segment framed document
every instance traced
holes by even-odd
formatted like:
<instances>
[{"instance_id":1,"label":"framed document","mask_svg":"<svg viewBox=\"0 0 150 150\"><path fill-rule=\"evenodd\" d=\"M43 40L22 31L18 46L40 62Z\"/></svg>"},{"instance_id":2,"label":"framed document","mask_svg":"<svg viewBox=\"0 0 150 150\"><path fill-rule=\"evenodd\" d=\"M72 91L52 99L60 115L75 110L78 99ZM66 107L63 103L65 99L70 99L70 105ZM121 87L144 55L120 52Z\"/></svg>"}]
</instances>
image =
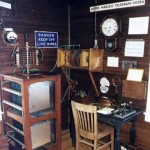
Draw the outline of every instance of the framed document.
<instances>
[{"instance_id":1,"label":"framed document","mask_svg":"<svg viewBox=\"0 0 150 150\"><path fill-rule=\"evenodd\" d=\"M130 68L128 71L127 78L126 80L132 81L136 81L141 82L143 77L144 69L135 69L131 68L133 69Z\"/></svg>"}]
</instances>

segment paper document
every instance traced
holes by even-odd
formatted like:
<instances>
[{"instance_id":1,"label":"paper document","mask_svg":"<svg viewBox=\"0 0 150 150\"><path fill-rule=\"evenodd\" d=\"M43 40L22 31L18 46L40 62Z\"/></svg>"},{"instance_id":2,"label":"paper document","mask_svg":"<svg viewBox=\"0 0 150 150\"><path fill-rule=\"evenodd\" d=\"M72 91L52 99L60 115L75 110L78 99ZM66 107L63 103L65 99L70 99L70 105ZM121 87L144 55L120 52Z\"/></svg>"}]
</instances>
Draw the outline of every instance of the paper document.
<instances>
[{"instance_id":1,"label":"paper document","mask_svg":"<svg viewBox=\"0 0 150 150\"><path fill-rule=\"evenodd\" d=\"M107 66L110 67L119 67L119 58L117 57L107 57Z\"/></svg>"},{"instance_id":2,"label":"paper document","mask_svg":"<svg viewBox=\"0 0 150 150\"><path fill-rule=\"evenodd\" d=\"M111 108L105 107L99 110L97 110L98 113L105 114L111 114L111 112L115 109Z\"/></svg>"},{"instance_id":3,"label":"paper document","mask_svg":"<svg viewBox=\"0 0 150 150\"><path fill-rule=\"evenodd\" d=\"M146 17L141 17L129 18L129 25L128 34L137 34L135 35L140 34L148 34L149 20L149 16L144 16Z\"/></svg>"},{"instance_id":4,"label":"paper document","mask_svg":"<svg viewBox=\"0 0 150 150\"><path fill-rule=\"evenodd\" d=\"M143 57L144 55L144 53L145 41L141 40L128 40L127 42L126 40L125 47L125 56L138 57Z\"/></svg>"}]
</instances>

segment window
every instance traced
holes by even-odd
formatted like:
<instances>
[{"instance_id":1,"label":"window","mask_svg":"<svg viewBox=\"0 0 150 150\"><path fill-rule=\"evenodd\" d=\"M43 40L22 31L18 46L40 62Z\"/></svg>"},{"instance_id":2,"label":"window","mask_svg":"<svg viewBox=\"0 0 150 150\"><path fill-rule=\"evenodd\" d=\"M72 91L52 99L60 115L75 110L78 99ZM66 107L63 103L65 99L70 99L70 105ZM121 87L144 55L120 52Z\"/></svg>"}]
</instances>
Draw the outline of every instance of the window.
<instances>
[{"instance_id":1,"label":"window","mask_svg":"<svg viewBox=\"0 0 150 150\"><path fill-rule=\"evenodd\" d=\"M150 64L149 67L149 71L148 84L147 98L147 103L145 117L145 121L150 122Z\"/></svg>"}]
</instances>

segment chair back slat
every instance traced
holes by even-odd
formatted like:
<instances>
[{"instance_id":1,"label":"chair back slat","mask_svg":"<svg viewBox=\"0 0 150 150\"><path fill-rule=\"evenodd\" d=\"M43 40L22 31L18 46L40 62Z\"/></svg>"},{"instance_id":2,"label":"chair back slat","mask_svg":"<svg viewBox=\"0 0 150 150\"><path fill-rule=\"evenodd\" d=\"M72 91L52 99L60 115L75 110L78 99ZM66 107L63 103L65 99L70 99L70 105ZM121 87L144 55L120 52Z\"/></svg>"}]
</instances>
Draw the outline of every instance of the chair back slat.
<instances>
[{"instance_id":1,"label":"chair back slat","mask_svg":"<svg viewBox=\"0 0 150 150\"><path fill-rule=\"evenodd\" d=\"M82 118L80 113L82 113L80 111L76 111L75 114L76 117L78 121L78 126L79 128L83 128L82 122ZM77 122L76 120L75 122Z\"/></svg>"},{"instance_id":2,"label":"chair back slat","mask_svg":"<svg viewBox=\"0 0 150 150\"><path fill-rule=\"evenodd\" d=\"M91 127L90 118L90 113L87 113L87 128L88 126L87 130L90 131L91 131Z\"/></svg>"},{"instance_id":3,"label":"chair back slat","mask_svg":"<svg viewBox=\"0 0 150 150\"><path fill-rule=\"evenodd\" d=\"M74 103L73 105L74 109L73 111L75 115L76 119L75 120L77 119L78 127L83 130L94 133L95 132L97 132L97 112L96 114L97 109L95 105L94 107L89 105L79 104L77 107Z\"/></svg>"},{"instance_id":4,"label":"chair back slat","mask_svg":"<svg viewBox=\"0 0 150 150\"><path fill-rule=\"evenodd\" d=\"M84 117L84 112L80 111L81 116L82 120L82 129L85 130L86 130L85 118Z\"/></svg>"}]
</instances>

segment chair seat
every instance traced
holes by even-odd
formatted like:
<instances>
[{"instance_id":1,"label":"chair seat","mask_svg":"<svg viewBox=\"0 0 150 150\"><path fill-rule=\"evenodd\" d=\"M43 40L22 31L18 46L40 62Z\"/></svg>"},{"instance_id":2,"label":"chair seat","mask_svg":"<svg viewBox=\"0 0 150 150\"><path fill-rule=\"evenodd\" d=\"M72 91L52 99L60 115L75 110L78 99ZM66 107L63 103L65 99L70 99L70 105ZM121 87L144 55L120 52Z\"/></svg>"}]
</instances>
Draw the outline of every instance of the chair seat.
<instances>
[{"instance_id":1,"label":"chair seat","mask_svg":"<svg viewBox=\"0 0 150 150\"><path fill-rule=\"evenodd\" d=\"M98 123L98 139L99 139L105 136L109 135L109 134L114 132L114 128L111 126L104 123L100 123L102 122Z\"/></svg>"}]
</instances>

